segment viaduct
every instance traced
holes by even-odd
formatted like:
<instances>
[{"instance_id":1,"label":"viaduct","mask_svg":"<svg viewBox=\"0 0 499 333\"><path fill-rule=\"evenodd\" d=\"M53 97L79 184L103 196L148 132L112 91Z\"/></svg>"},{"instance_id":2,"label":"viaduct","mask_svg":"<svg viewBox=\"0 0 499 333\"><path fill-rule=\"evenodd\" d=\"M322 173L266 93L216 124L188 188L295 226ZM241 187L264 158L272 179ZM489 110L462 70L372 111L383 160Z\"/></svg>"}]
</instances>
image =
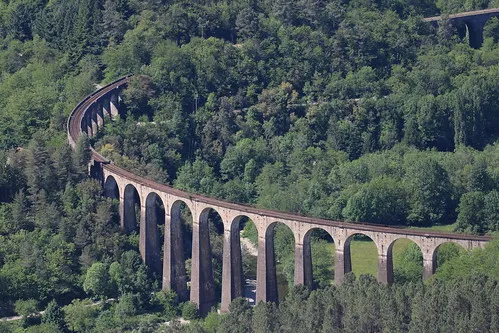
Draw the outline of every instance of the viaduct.
<instances>
[{"instance_id":1,"label":"viaduct","mask_svg":"<svg viewBox=\"0 0 499 333\"><path fill-rule=\"evenodd\" d=\"M426 18L423 20L432 24L436 29L440 23L447 20L448 23L457 27L458 25L463 24L467 27L470 46L476 49L481 47L483 40L483 32L486 21L492 17L499 16L499 8L494 8L490 9L458 13L446 16L438 16Z\"/></svg>"},{"instance_id":2,"label":"viaduct","mask_svg":"<svg viewBox=\"0 0 499 333\"><path fill-rule=\"evenodd\" d=\"M416 243L423 253L424 270L423 279L429 278L436 270L436 251L441 244L449 242L457 243L467 250L484 246L490 237L430 232L356 223L350 223L312 218L232 203L182 191L134 174L119 167L102 156L90 147L92 154L89 168L90 174L102 183L106 195L119 200L121 227L124 233L136 229L136 215L140 216L139 223L140 252L145 264L162 274L162 289L173 289L183 301L189 299L199 306L201 313L206 313L216 304L210 246L208 216L212 210L217 211L223 222L223 258L221 311L227 311L232 300L243 295L242 257L240 239L240 224L242 219L247 218L254 222L258 233L257 276L256 301L278 301L278 293L273 238L273 230L277 222L287 225L293 233L295 242L295 269L294 282L311 288L313 280L310 235L313 230L322 229L332 237L336 248L335 257L335 283L341 283L345 274L351 271L350 243L354 235L361 234L370 237L376 246L378 254L378 281L389 284L393 282L393 270L392 247L397 239L406 238ZM85 133L90 137L94 136L105 123L119 116L119 93L128 85L130 77L126 76L98 90L81 101L70 115L67 126L69 143L74 148L79 136ZM184 260L181 209L183 204L190 210L193 219L192 252L190 289L188 289ZM165 221L164 241L161 245L157 224ZM137 205L139 212L135 211Z\"/></svg>"}]
</instances>

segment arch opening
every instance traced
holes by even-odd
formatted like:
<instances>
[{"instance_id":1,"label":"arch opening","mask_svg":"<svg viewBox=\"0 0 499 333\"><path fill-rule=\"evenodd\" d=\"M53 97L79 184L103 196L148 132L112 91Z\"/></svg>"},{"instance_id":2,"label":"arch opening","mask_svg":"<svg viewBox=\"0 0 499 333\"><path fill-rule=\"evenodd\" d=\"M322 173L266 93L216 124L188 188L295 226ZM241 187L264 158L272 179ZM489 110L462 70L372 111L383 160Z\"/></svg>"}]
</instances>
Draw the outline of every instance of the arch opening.
<instances>
[{"instance_id":1,"label":"arch opening","mask_svg":"<svg viewBox=\"0 0 499 333\"><path fill-rule=\"evenodd\" d=\"M483 35L484 40L490 38L496 44L499 40L499 17L491 17L484 22Z\"/></svg>"},{"instance_id":2,"label":"arch opening","mask_svg":"<svg viewBox=\"0 0 499 333\"><path fill-rule=\"evenodd\" d=\"M133 185L129 184L125 186L124 195L124 206L122 224L123 222L122 228L124 232L128 233L139 230L140 224L140 214L141 200L137 190Z\"/></svg>"},{"instance_id":3,"label":"arch opening","mask_svg":"<svg viewBox=\"0 0 499 333\"><path fill-rule=\"evenodd\" d=\"M149 266L156 275L161 275L163 262L162 259L162 246L164 238L165 212L165 206L158 194L152 192L147 197L145 206L146 210L145 215L145 226L143 232L145 232L144 241L144 256L146 264Z\"/></svg>"},{"instance_id":4,"label":"arch opening","mask_svg":"<svg viewBox=\"0 0 499 333\"><path fill-rule=\"evenodd\" d=\"M232 221L231 226L230 248L231 252L231 300L238 297L245 297L251 305L256 305L256 290L258 243L258 232L252 220L245 216L238 216Z\"/></svg>"},{"instance_id":5,"label":"arch opening","mask_svg":"<svg viewBox=\"0 0 499 333\"><path fill-rule=\"evenodd\" d=\"M198 226L192 226L199 228L197 236L193 231L193 237L198 238L193 240L193 251L199 251L193 254L191 271L192 279L192 284L196 283L195 278L199 279L198 286L193 285L191 288L199 288L199 292L194 289L194 297L199 297L198 302L200 313L204 315L210 311L212 307L221 301L222 283L223 258L224 228L223 221L219 213L212 208L205 208L200 215ZM196 256L199 262L195 262ZM197 250L194 245L197 245Z\"/></svg>"},{"instance_id":6,"label":"arch opening","mask_svg":"<svg viewBox=\"0 0 499 333\"><path fill-rule=\"evenodd\" d=\"M267 301L277 302L285 298L294 283L295 255L295 240L294 235L289 226L281 222L273 222L267 229L265 235L266 250L267 290Z\"/></svg>"},{"instance_id":7,"label":"arch opening","mask_svg":"<svg viewBox=\"0 0 499 333\"><path fill-rule=\"evenodd\" d=\"M172 204L170 212L170 221L165 224L164 260L163 273L163 289L173 289L177 294L179 301L185 301L189 300L189 295L188 282L191 276L192 240L192 230L193 220L191 211L185 202L179 200Z\"/></svg>"},{"instance_id":8,"label":"arch opening","mask_svg":"<svg viewBox=\"0 0 499 333\"><path fill-rule=\"evenodd\" d=\"M313 228L306 233L304 237L303 247L305 264L304 283L307 286L311 289L323 288L329 285L331 285L334 280L334 257L335 245L332 237L326 230L319 228ZM310 265L307 265L307 257L310 257Z\"/></svg>"},{"instance_id":9,"label":"arch opening","mask_svg":"<svg viewBox=\"0 0 499 333\"><path fill-rule=\"evenodd\" d=\"M454 242L444 242L436 247L432 255L433 265L433 273L439 270L438 269L444 265L444 263L467 252L467 251L463 246L458 243Z\"/></svg>"},{"instance_id":10,"label":"arch opening","mask_svg":"<svg viewBox=\"0 0 499 333\"><path fill-rule=\"evenodd\" d=\"M112 176L108 176L104 184L104 195L109 198L114 199L118 199L119 201L119 189L116 181L114 177Z\"/></svg>"},{"instance_id":11,"label":"arch opening","mask_svg":"<svg viewBox=\"0 0 499 333\"><path fill-rule=\"evenodd\" d=\"M388 249L389 257L391 257L393 261L393 282L398 283L416 282L422 280L423 274L423 254L419 246L413 241L407 238L399 238L390 244Z\"/></svg>"},{"instance_id":12,"label":"arch opening","mask_svg":"<svg viewBox=\"0 0 499 333\"><path fill-rule=\"evenodd\" d=\"M357 278L363 275L371 275L377 278L378 270L378 250L376 245L370 237L361 233L356 233L348 237L344 244L344 251L345 269L344 273L353 272Z\"/></svg>"}]
</instances>

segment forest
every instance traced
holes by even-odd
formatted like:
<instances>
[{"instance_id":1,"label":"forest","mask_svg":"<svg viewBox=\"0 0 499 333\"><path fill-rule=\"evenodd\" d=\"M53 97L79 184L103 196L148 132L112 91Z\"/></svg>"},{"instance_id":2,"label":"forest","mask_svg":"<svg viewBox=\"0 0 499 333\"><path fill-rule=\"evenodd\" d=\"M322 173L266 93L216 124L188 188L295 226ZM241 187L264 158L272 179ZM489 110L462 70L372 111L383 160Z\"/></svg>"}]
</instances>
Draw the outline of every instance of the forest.
<instances>
[{"instance_id":1,"label":"forest","mask_svg":"<svg viewBox=\"0 0 499 333\"><path fill-rule=\"evenodd\" d=\"M22 315L20 320L0 321L0 332L468 332L498 332L499 324L499 18L490 18L485 25L483 46L471 49L463 26L453 26L445 20L450 13L499 7L498 0L297 0L173 1L149 0L3 0L0 9L0 317ZM389 287L375 282L376 268L357 266L341 286L334 285L334 245L326 233L314 233L312 248L315 291L293 286L294 240L288 229L279 224L274 234L276 255L283 288L279 304L261 303L252 308L245 299L235 299L228 314L211 313L200 319L192 302L179 303L176 293L161 290L161 277L143 264L138 249L138 232L125 235L120 231L118 202L104 196L100 184L86 175L90 144L122 168L184 190L234 202L327 219L494 236L486 248L467 253L450 244L440 247L436 276L422 283L422 253L415 244L402 243L394 255L395 283ZM66 142L66 119L78 102L98 87L127 74L135 74L120 100L121 117L110 123L94 138L81 137L74 152ZM210 235L217 293L220 286L222 247L219 216L210 214ZM371 240L359 236L355 243L358 259L375 254ZM184 210L186 267L189 271L190 214ZM254 257L243 251L245 278L255 278ZM245 222L242 237L255 244L257 236L250 220ZM443 15L438 29L422 21L424 17ZM177 321L180 315L191 323Z\"/></svg>"}]
</instances>

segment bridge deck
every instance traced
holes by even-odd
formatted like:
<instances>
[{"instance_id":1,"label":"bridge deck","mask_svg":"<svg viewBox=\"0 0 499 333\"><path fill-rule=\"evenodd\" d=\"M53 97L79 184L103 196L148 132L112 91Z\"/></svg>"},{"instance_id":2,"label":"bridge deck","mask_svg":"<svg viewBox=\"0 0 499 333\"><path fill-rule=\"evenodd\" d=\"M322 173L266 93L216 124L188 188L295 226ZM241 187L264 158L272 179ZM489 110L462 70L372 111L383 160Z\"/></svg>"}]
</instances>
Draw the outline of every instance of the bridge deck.
<instances>
[{"instance_id":1,"label":"bridge deck","mask_svg":"<svg viewBox=\"0 0 499 333\"><path fill-rule=\"evenodd\" d=\"M451 14L447 16L449 19L470 17L482 15L499 13L499 8L489 8L491 9L480 10L474 11L464 12L453 14ZM443 15L439 15L441 16L437 16L425 18L424 17L424 21L428 22L432 22L441 20Z\"/></svg>"}]
</instances>

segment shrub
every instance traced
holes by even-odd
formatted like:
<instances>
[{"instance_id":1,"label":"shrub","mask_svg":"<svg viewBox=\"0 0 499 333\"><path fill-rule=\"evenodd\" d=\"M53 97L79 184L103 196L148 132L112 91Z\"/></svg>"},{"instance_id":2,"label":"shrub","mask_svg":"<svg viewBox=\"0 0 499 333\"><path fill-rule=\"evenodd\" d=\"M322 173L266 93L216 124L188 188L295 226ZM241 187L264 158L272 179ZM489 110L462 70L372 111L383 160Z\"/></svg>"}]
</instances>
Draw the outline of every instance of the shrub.
<instances>
[{"instance_id":1,"label":"shrub","mask_svg":"<svg viewBox=\"0 0 499 333\"><path fill-rule=\"evenodd\" d=\"M191 302L185 302L182 307L182 317L187 320L190 320L197 319L199 315L198 314L198 310L196 304L195 304Z\"/></svg>"}]
</instances>

